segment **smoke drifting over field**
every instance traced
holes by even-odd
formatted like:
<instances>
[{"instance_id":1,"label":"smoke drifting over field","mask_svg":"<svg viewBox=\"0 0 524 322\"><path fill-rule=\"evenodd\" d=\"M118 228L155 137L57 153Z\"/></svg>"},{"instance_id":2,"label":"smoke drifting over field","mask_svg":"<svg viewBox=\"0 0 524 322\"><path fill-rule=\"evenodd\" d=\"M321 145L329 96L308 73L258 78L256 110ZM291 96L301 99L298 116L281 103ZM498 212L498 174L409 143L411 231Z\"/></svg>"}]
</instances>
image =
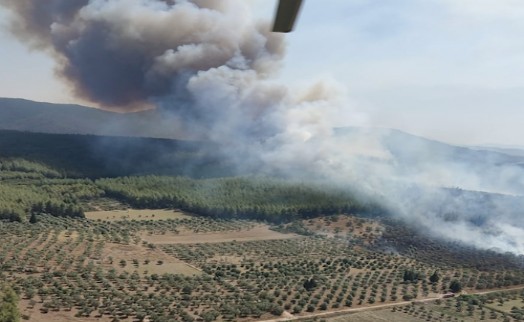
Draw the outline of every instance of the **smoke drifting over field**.
<instances>
[{"instance_id":1,"label":"smoke drifting over field","mask_svg":"<svg viewBox=\"0 0 524 322\"><path fill-rule=\"evenodd\" d=\"M461 159L451 152L430 148L425 151L422 144L400 138L395 140L387 132L341 134L333 129L337 126L365 123L365 117L349 109L344 93L337 85L329 82L320 82L308 89L292 91L270 79L278 71L285 49L283 35L271 33L269 23L256 21L251 17L248 6L241 0L0 0L13 14L12 32L33 48L48 52L57 62L57 74L71 85L76 95L112 110L131 111L154 106L163 111L168 111L200 137L225 144L224 152L241 166L249 168L253 159L259 168L302 178L327 178L340 185L349 184L384 199L392 209L407 220L421 224L437 234L487 248L495 246L501 249L524 253L524 225L515 206L520 203L491 201L481 212L471 205L484 204L484 195L468 196L436 187L459 187L467 189L521 194L524 188L524 178L521 167L498 159L488 159L475 166L478 160ZM418 160L409 157L410 151Z\"/></svg>"}]
</instances>

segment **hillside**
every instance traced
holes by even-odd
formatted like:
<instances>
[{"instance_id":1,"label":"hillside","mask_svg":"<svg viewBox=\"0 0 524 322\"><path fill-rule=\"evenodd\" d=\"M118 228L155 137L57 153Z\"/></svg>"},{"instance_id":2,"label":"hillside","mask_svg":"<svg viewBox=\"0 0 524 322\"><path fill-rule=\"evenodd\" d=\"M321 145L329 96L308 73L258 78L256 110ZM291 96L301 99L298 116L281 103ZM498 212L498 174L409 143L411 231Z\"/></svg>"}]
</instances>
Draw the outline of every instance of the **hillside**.
<instances>
[{"instance_id":1,"label":"hillside","mask_svg":"<svg viewBox=\"0 0 524 322\"><path fill-rule=\"evenodd\" d=\"M345 140L351 140L355 141L360 140L373 141L381 146L394 159L398 162L404 165L411 166L429 162L434 163L454 161L468 163L472 165L479 163L490 164L524 166L524 156L520 155L514 151L503 149L498 149L487 147L471 147L459 146L418 136L394 129L371 128L345 127L335 129L336 136Z\"/></svg>"},{"instance_id":2,"label":"hillside","mask_svg":"<svg viewBox=\"0 0 524 322\"><path fill-rule=\"evenodd\" d=\"M486 150L493 151L516 156L524 157L524 147L516 146L508 146L500 145L502 146L492 145L485 145L487 146L483 146L473 147L480 150Z\"/></svg>"},{"instance_id":3,"label":"hillside","mask_svg":"<svg viewBox=\"0 0 524 322\"><path fill-rule=\"evenodd\" d=\"M0 98L0 130L28 131L32 132L62 134L85 134L113 136L151 137L160 138L186 138L183 124L179 124L175 118L167 114L155 111L147 111L123 114L77 105L36 102L22 99Z\"/></svg>"},{"instance_id":4,"label":"hillside","mask_svg":"<svg viewBox=\"0 0 524 322\"><path fill-rule=\"evenodd\" d=\"M44 103L12 98L0 98L0 130L58 134L87 134L99 136L118 136L177 139L184 140L189 138L189 131L173 117L160 111L148 111L122 114L76 105ZM486 166L516 166L521 168L524 164L524 156L505 149L474 147L460 147L412 135L398 130L388 129L368 129L353 127L335 129L335 138L350 144L352 153L396 164L399 171L405 171L426 170L431 166L466 164L477 172L484 172Z\"/></svg>"},{"instance_id":5,"label":"hillside","mask_svg":"<svg viewBox=\"0 0 524 322\"><path fill-rule=\"evenodd\" d=\"M67 177L113 177L127 175L152 174L175 175L184 175L200 177L231 175L232 169L222 157L216 145L197 141L182 141L165 139L65 134L56 134L24 132L0 130L0 158L19 158L48 165L63 172Z\"/></svg>"},{"instance_id":6,"label":"hillside","mask_svg":"<svg viewBox=\"0 0 524 322\"><path fill-rule=\"evenodd\" d=\"M374 171L378 168L383 169L383 176L393 177L406 182L413 182L430 186L451 187L457 187L470 190L520 195L524 194L524 156L500 150L481 149L477 147L467 147L457 146L417 136L393 129L369 129L349 127L336 129L337 142L364 151L356 157L364 158L363 167Z\"/></svg>"}]
</instances>

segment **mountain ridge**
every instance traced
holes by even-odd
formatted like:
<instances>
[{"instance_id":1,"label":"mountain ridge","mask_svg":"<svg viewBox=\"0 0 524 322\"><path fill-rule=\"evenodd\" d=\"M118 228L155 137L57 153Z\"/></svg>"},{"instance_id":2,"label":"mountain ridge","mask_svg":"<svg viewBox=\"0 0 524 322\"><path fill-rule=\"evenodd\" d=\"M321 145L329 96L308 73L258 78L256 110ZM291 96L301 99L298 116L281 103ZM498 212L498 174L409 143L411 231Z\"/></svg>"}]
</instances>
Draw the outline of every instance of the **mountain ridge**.
<instances>
[{"instance_id":1,"label":"mountain ridge","mask_svg":"<svg viewBox=\"0 0 524 322\"><path fill-rule=\"evenodd\" d=\"M107 136L122 136L179 139L189 138L183 125L176 119L166 113L158 113L151 111L146 111L127 113L119 113L73 104L60 104L39 102L17 98L0 98L0 129L8 130L55 134L83 134ZM152 123L162 125L153 127Z\"/></svg>"},{"instance_id":2,"label":"mountain ridge","mask_svg":"<svg viewBox=\"0 0 524 322\"><path fill-rule=\"evenodd\" d=\"M407 176L427 172L435 168L449 169L454 169L459 173L466 168L467 172L473 172L480 177L488 174L492 179L498 176L498 172L510 166L520 173L524 167L524 156L505 151L486 148L459 146L411 134L398 129L374 128L344 127L334 129L334 139L350 147L347 152L363 157L377 158L378 162L393 162L396 173ZM55 134L75 134L118 137L151 138L177 140L200 141L199 138L191 137L190 132L182 122L162 111L146 111L123 114L72 104L43 103L22 99L0 98L0 130ZM312 148L323 143L319 141L313 143Z\"/></svg>"}]
</instances>

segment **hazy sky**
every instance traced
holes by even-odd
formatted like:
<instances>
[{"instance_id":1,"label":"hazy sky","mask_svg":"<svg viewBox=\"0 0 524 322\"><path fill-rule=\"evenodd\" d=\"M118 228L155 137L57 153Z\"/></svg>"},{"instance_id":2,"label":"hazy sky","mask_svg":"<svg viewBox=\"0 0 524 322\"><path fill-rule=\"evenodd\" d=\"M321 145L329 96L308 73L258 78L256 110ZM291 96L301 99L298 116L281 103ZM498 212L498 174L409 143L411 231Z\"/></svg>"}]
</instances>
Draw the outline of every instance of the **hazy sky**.
<instances>
[{"instance_id":1,"label":"hazy sky","mask_svg":"<svg viewBox=\"0 0 524 322\"><path fill-rule=\"evenodd\" d=\"M334 79L346 89L351 109L360 112L357 118L361 124L363 114L367 125L402 129L408 132L457 144L489 144L524 145L524 24L524 3L520 0L336 0L323 1L306 0L295 32L287 35L288 51L279 78L292 85L311 82L319 78ZM78 102L53 74L53 62L43 53L31 51L10 36L5 27L0 32L0 97L15 97L54 102ZM257 17L272 17L276 0L251 0ZM0 22L5 24L6 12L0 8ZM348 119L346 124L352 124L354 120Z\"/></svg>"}]
</instances>

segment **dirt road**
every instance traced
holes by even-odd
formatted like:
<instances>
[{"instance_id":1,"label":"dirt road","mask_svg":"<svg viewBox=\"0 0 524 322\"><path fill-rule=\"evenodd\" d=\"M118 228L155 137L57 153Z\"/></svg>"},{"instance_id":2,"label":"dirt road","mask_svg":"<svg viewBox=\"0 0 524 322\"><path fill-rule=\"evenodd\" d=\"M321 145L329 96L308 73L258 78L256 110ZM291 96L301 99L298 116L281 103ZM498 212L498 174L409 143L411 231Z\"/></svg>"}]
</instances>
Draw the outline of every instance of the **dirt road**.
<instances>
[{"instance_id":1,"label":"dirt road","mask_svg":"<svg viewBox=\"0 0 524 322\"><path fill-rule=\"evenodd\" d=\"M414 302L421 303L434 301L438 299L442 299L444 295L443 294L436 297L431 297L420 299L414 299L416 300L398 302L355 308L348 308L332 311L320 312L302 316L295 316L288 314L288 316L269 320L259 321L260 322L274 322L293 321L305 319L319 318L323 318L337 316L351 313L355 313L364 311L377 310L396 306L400 306L407 305ZM508 291L524 289L524 286L519 286L501 289L497 289L481 291L474 291L464 292L464 294L471 295L483 295L491 293Z\"/></svg>"}]
</instances>

